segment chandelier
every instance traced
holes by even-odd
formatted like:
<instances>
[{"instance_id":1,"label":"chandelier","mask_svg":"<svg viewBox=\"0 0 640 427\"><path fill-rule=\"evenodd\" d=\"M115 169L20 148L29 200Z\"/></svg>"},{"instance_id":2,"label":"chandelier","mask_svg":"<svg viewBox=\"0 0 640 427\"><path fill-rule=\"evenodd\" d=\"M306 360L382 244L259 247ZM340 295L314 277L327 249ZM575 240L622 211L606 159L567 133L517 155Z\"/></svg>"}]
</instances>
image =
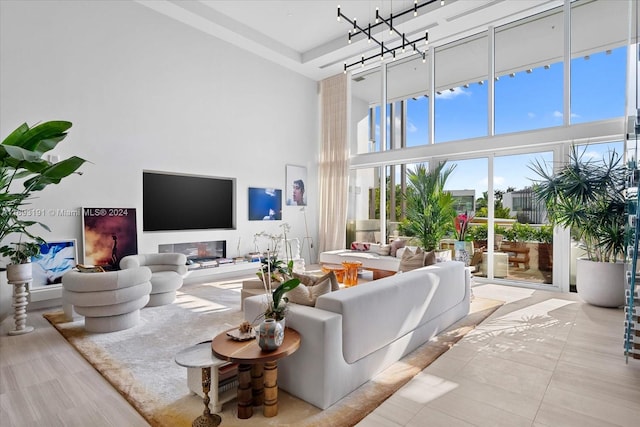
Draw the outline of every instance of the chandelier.
<instances>
[{"instance_id":1,"label":"chandelier","mask_svg":"<svg viewBox=\"0 0 640 427\"><path fill-rule=\"evenodd\" d=\"M350 63L344 63L344 72L357 65L364 66L366 62L376 58L384 59L386 54L395 60L397 50L404 54L408 48L415 54L421 55L424 63L426 60L426 49L429 39L429 35L428 31L411 40L394 26L394 20L402 17L413 12L414 17L418 15L418 10L423 7L433 3L439 1L441 6L444 5L444 0L432 0L425 1L419 4L418 0L414 0L414 3L412 7L396 14L391 13L387 20L380 15L379 10L376 6L376 13L375 24L368 23L365 27L361 26L357 23L355 18L352 20L342 13L340 6L337 9L337 20L341 22L341 17L353 27L348 34L348 42L349 44L358 38L367 38L368 42L375 42L380 48L378 52L367 57L362 55L360 60ZM397 44L381 41L376 38L373 33L378 27L386 25L391 35L396 34L400 39L395 41ZM425 42L423 46L421 42Z\"/></svg>"}]
</instances>

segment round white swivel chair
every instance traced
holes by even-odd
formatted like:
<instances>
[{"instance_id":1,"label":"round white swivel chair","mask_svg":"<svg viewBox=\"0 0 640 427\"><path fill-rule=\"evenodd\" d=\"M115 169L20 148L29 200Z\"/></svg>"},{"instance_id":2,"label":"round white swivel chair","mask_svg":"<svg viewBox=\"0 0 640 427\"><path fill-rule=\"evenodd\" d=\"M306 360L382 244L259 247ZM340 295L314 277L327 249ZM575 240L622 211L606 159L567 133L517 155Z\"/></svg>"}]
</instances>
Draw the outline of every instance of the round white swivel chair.
<instances>
[{"instance_id":1,"label":"round white swivel chair","mask_svg":"<svg viewBox=\"0 0 640 427\"><path fill-rule=\"evenodd\" d=\"M184 277L188 270L186 264L186 255L178 253L158 253L156 254L143 254L131 255L123 257L120 262L120 269L126 269L135 268L145 266L151 270L151 277L150 281L152 286L150 297L147 307L159 306L172 303L176 297L176 290L182 286Z\"/></svg>"},{"instance_id":2,"label":"round white swivel chair","mask_svg":"<svg viewBox=\"0 0 640 427\"><path fill-rule=\"evenodd\" d=\"M150 282L151 272L146 266L134 269L94 273L83 273L73 270L69 271L63 275L62 281L63 289L62 295L63 307L67 319L73 320L73 310L78 314L84 316L85 329L90 332L112 332L131 328L139 322L140 316L139 310L147 304L152 286Z\"/></svg>"}]
</instances>

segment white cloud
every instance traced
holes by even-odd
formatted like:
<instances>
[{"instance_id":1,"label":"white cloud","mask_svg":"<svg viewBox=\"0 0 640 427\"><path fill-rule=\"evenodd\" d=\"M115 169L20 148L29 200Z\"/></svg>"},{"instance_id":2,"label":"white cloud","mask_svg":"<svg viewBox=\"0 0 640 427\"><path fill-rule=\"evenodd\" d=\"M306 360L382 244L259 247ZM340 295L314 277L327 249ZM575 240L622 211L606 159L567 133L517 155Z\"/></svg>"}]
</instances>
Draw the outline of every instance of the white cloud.
<instances>
[{"instance_id":1,"label":"white cloud","mask_svg":"<svg viewBox=\"0 0 640 427\"><path fill-rule=\"evenodd\" d=\"M559 111L558 112L557 110L553 112L553 117L558 118L563 118L563 113Z\"/></svg>"},{"instance_id":2,"label":"white cloud","mask_svg":"<svg viewBox=\"0 0 640 427\"><path fill-rule=\"evenodd\" d=\"M416 132L418 129L412 122L408 121L407 124L407 131L410 132ZM396 129L400 129L402 124L400 117L396 117L394 120L394 125ZM391 118L387 116L387 124L391 123ZM379 126L376 126L376 131L379 132Z\"/></svg>"},{"instance_id":3,"label":"white cloud","mask_svg":"<svg viewBox=\"0 0 640 427\"><path fill-rule=\"evenodd\" d=\"M532 112L528 112L530 113L527 113L527 116L531 119L535 118L536 116L536 114Z\"/></svg>"}]
</instances>

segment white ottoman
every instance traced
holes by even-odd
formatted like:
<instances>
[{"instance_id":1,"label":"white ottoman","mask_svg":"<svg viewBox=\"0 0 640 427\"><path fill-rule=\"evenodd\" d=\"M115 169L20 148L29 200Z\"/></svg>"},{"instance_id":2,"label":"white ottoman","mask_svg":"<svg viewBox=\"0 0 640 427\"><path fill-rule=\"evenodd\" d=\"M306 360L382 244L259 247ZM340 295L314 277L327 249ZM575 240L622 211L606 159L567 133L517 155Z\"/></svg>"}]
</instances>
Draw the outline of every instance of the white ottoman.
<instances>
[{"instance_id":1,"label":"white ottoman","mask_svg":"<svg viewBox=\"0 0 640 427\"><path fill-rule=\"evenodd\" d=\"M120 262L120 268L125 269L138 268L142 266L148 267L152 273L150 281L152 285L148 307L159 306L172 303L176 297L176 292L183 284L183 279L187 272L186 261L186 255L178 253L160 253L156 254L144 254L130 255L122 258Z\"/></svg>"},{"instance_id":2,"label":"white ottoman","mask_svg":"<svg viewBox=\"0 0 640 427\"><path fill-rule=\"evenodd\" d=\"M494 252L493 257L494 259L493 270L494 277L499 278L504 278L508 276L508 268L509 264L508 259L508 253L500 252ZM487 253L483 253L482 256L481 270L482 274L486 276L488 268L487 267L488 259Z\"/></svg>"}]
</instances>

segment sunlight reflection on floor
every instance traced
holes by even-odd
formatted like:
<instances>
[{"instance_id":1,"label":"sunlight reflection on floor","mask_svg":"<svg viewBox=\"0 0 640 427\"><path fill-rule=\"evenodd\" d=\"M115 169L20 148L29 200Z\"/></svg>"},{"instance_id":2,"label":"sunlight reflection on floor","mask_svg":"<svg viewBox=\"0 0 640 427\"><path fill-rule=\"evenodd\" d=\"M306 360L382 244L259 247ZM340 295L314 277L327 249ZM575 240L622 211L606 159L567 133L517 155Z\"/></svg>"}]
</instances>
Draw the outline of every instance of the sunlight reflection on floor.
<instances>
[{"instance_id":1,"label":"sunlight reflection on floor","mask_svg":"<svg viewBox=\"0 0 640 427\"><path fill-rule=\"evenodd\" d=\"M195 312L199 313L212 312L216 312L230 310L232 309L230 307L201 298L195 296L182 293L178 290L177 295L175 303L182 308Z\"/></svg>"},{"instance_id":2,"label":"sunlight reflection on floor","mask_svg":"<svg viewBox=\"0 0 640 427\"><path fill-rule=\"evenodd\" d=\"M480 297L492 299L496 299L510 303L531 297L534 293L535 289L522 288L491 284L479 284L473 287L474 295Z\"/></svg>"},{"instance_id":3,"label":"sunlight reflection on floor","mask_svg":"<svg viewBox=\"0 0 640 427\"><path fill-rule=\"evenodd\" d=\"M399 390L396 394L399 396L421 404L425 404L436 399L457 388L459 384L440 377L422 372L417 375L408 383Z\"/></svg>"},{"instance_id":4,"label":"sunlight reflection on floor","mask_svg":"<svg viewBox=\"0 0 640 427\"><path fill-rule=\"evenodd\" d=\"M472 339L481 340L484 335L484 338L504 334L521 333L565 324L567 320L560 320L551 312L576 303L578 302L556 298L552 298L547 300L516 310L501 316L498 316L482 323L477 329L468 334L468 339Z\"/></svg>"}]
</instances>

